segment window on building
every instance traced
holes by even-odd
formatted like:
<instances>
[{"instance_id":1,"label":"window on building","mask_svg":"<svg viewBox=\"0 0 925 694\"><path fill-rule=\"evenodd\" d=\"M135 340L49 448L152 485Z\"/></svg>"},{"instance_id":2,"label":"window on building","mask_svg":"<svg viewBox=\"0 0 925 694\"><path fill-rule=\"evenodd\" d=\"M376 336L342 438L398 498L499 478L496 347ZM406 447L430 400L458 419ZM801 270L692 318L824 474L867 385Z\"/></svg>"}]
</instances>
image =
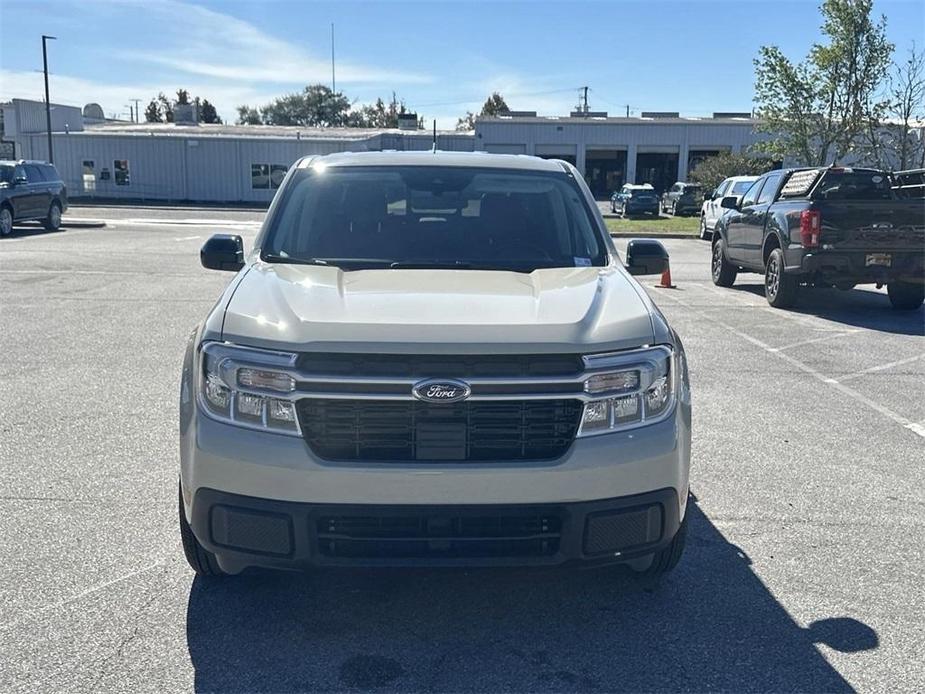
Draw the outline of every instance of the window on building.
<instances>
[{"instance_id":1,"label":"window on building","mask_svg":"<svg viewBox=\"0 0 925 694\"><path fill-rule=\"evenodd\" d=\"M278 189L282 183L288 170L288 166L277 164L273 164L270 168L270 184L272 189Z\"/></svg>"},{"instance_id":2,"label":"window on building","mask_svg":"<svg viewBox=\"0 0 925 694\"><path fill-rule=\"evenodd\" d=\"M281 164L251 164L252 189L257 189L261 190L270 189L276 190L281 186L289 167Z\"/></svg>"},{"instance_id":3,"label":"window on building","mask_svg":"<svg viewBox=\"0 0 925 694\"><path fill-rule=\"evenodd\" d=\"M91 160L83 160L82 165L82 184L84 192L94 192L96 188L95 161Z\"/></svg>"},{"instance_id":4,"label":"window on building","mask_svg":"<svg viewBox=\"0 0 925 694\"><path fill-rule=\"evenodd\" d=\"M114 179L116 184L121 186L130 185L130 181L129 160L114 160L113 164L114 172Z\"/></svg>"},{"instance_id":5,"label":"window on building","mask_svg":"<svg viewBox=\"0 0 925 694\"><path fill-rule=\"evenodd\" d=\"M270 189L270 167L266 164L252 164L251 167L252 189Z\"/></svg>"}]
</instances>

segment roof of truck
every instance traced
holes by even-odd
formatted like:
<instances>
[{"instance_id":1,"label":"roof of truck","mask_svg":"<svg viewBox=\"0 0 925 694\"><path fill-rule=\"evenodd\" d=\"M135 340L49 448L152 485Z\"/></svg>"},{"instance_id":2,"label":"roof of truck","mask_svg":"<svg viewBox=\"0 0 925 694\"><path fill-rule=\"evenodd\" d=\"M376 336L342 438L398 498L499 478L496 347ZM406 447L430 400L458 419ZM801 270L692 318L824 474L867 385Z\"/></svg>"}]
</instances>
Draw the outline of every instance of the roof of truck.
<instances>
[{"instance_id":1,"label":"roof of truck","mask_svg":"<svg viewBox=\"0 0 925 694\"><path fill-rule=\"evenodd\" d=\"M562 162L524 155L498 154L482 152L449 152L439 151L401 151L347 152L318 156L305 156L296 164L300 169L321 162L328 166L432 166L511 169L534 171L561 172L565 171Z\"/></svg>"}]
</instances>

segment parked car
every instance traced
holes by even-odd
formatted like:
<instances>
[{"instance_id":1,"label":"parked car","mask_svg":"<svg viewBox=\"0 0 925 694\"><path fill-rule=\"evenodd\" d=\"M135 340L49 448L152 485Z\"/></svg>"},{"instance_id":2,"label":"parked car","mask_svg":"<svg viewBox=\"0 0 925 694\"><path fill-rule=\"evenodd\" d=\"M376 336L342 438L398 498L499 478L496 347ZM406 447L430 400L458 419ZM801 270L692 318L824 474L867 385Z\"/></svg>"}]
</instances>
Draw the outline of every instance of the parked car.
<instances>
[{"instance_id":1,"label":"parked car","mask_svg":"<svg viewBox=\"0 0 925 694\"><path fill-rule=\"evenodd\" d=\"M739 199L757 179L757 176L734 176L724 180L703 203L701 209L700 238L706 240L712 239L716 223L726 210L720 206L722 199L727 196L732 196Z\"/></svg>"},{"instance_id":2,"label":"parked car","mask_svg":"<svg viewBox=\"0 0 925 694\"><path fill-rule=\"evenodd\" d=\"M657 193L650 184L627 184L611 196L611 211L626 216L641 214L659 215L659 202Z\"/></svg>"},{"instance_id":3,"label":"parked car","mask_svg":"<svg viewBox=\"0 0 925 694\"><path fill-rule=\"evenodd\" d=\"M213 235L200 250L204 267L236 272L220 300L188 340L180 396L180 533L188 562L201 575L237 573L248 567L295 568L329 565L546 565L628 563L636 570L659 575L676 565L685 543L690 455L690 393L683 344L633 276L661 274L669 260L657 240L633 240L621 262L580 173L566 162L494 154L369 152L302 158L286 174L252 250L245 254L241 236Z\"/></svg>"},{"instance_id":4,"label":"parked car","mask_svg":"<svg viewBox=\"0 0 925 694\"><path fill-rule=\"evenodd\" d=\"M925 296L925 207L919 199L901 199L896 196L889 173L871 169L833 167L796 170L777 170L762 175L739 200L734 196L723 197L721 206L729 210L717 223L712 256L712 280L718 286L731 287L739 271L758 272L764 275L767 301L774 307L788 307L796 301L803 285L835 287L847 290L858 284L886 285L890 301L895 309L911 310L921 307Z\"/></svg>"},{"instance_id":5,"label":"parked car","mask_svg":"<svg viewBox=\"0 0 925 694\"><path fill-rule=\"evenodd\" d=\"M914 169L894 172L893 176L894 182L894 188L899 198L925 198L925 169Z\"/></svg>"},{"instance_id":6,"label":"parked car","mask_svg":"<svg viewBox=\"0 0 925 694\"><path fill-rule=\"evenodd\" d=\"M661 200L662 211L677 216L694 213L700 210L703 200L703 188L700 184L681 182L677 182L664 193Z\"/></svg>"},{"instance_id":7,"label":"parked car","mask_svg":"<svg viewBox=\"0 0 925 694\"><path fill-rule=\"evenodd\" d=\"M15 222L38 220L42 222L47 230L58 230L61 225L62 215L67 209L67 196L66 187L54 166L45 162L31 161L0 161L0 235L4 236L10 234Z\"/></svg>"}]
</instances>

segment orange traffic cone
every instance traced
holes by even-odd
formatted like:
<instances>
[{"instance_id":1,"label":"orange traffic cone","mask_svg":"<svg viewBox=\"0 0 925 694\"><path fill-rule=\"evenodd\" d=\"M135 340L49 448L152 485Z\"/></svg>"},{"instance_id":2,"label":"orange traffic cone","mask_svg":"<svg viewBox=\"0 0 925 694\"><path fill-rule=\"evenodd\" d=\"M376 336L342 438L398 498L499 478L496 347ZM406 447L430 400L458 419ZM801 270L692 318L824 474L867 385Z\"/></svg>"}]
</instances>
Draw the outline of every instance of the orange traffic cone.
<instances>
[{"instance_id":1,"label":"orange traffic cone","mask_svg":"<svg viewBox=\"0 0 925 694\"><path fill-rule=\"evenodd\" d=\"M664 272L662 273L660 283L656 286L657 288L676 289L676 285L673 284L671 279L670 264L666 268Z\"/></svg>"}]
</instances>

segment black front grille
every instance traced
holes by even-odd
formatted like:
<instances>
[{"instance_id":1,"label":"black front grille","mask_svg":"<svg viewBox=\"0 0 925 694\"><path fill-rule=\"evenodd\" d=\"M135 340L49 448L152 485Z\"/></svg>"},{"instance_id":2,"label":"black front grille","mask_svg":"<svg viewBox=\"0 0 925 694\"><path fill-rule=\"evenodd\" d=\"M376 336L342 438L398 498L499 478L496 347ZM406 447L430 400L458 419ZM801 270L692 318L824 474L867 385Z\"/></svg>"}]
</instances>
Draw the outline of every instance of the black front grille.
<instances>
[{"instance_id":1,"label":"black front grille","mask_svg":"<svg viewBox=\"0 0 925 694\"><path fill-rule=\"evenodd\" d=\"M509 401L469 401L453 404L431 404L418 401L364 400L305 398L298 403L298 412L304 437L314 453L324 459L339 461L497 461L546 460L561 457L572 443L579 425L582 409L581 401L569 399Z\"/></svg>"},{"instance_id":2,"label":"black front grille","mask_svg":"<svg viewBox=\"0 0 925 694\"><path fill-rule=\"evenodd\" d=\"M330 376L384 376L404 378L423 378L440 377L451 373L454 378L568 376L582 372L583 364L580 356L574 354L490 355L426 355L339 353L303 353L299 359L299 368L305 372Z\"/></svg>"},{"instance_id":3,"label":"black front grille","mask_svg":"<svg viewBox=\"0 0 925 694\"><path fill-rule=\"evenodd\" d=\"M318 518L315 527L319 551L323 556L349 558L427 558L536 557L551 556L559 551L563 523L561 513L554 509L525 509L499 513L474 510L465 511L449 508L438 510L400 509L384 515L331 515Z\"/></svg>"}]
</instances>

